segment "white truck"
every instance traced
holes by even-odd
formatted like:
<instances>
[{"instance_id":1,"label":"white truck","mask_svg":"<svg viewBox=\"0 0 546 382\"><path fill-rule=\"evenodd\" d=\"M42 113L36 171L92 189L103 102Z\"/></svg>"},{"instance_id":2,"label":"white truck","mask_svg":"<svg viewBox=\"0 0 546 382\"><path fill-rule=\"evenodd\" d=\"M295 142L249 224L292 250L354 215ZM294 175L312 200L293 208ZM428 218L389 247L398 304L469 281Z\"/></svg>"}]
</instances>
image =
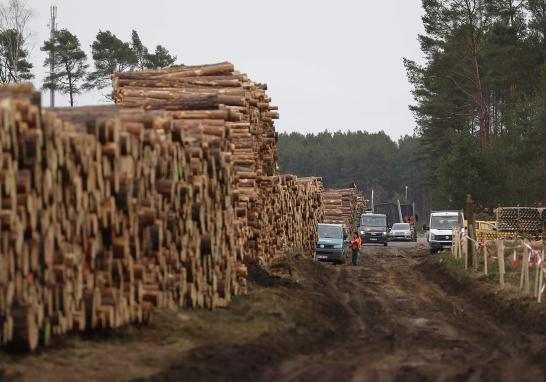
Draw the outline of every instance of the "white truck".
<instances>
[{"instance_id":1,"label":"white truck","mask_svg":"<svg viewBox=\"0 0 546 382\"><path fill-rule=\"evenodd\" d=\"M463 211L432 211L430 217L429 226L424 228L427 232L427 241L429 244L430 253L433 254L445 249L451 248L453 239L453 228L458 227L464 231L465 227L465 221Z\"/></svg>"}]
</instances>

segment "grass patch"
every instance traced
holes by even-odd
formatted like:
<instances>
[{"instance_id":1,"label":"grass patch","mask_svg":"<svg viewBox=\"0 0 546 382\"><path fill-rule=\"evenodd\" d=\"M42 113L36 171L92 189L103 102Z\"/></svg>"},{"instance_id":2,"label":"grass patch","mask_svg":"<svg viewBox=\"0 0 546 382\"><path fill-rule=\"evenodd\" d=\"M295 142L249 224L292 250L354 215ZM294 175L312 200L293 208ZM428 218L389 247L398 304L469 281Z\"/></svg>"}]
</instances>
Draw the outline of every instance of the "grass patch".
<instances>
[{"instance_id":1,"label":"grass patch","mask_svg":"<svg viewBox=\"0 0 546 382\"><path fill-rule=\"evenodd\" d=\"M464 272L469 275L482 279L492 284L499 285L500 281L498 260L496 256L488 256L488 274L485 276L484 267L485 257L481 253L477 255L478 266L478 270L475 272L470 264L469 269L465 270L463 258L456 259L451 252L446 252L441 255L440 262L449 270L457 272ZM505 260L505 273L504 277L506 285L509 285L519 287L521 270L521 259L516 263L512 263L508 257Z\"/></svg>"},{"instance_id":2,"label":"grass patch","mask_svg":"<svg viewBox=\"0 0 546 382\"><path fill-rule=\"evenodd\" d=\"M448 269L455 271L459 271L464 270L464 259L458 259L453 256L451 252L446 252L448 253L442 253L440 256L440 263L442 264Z\"/></svg>"},{"instance_id":3,"label":"grass patch","mask_svg":"<svg viewBox=\"0 0 546 382\"><path fill-rule=\"evenodd\" d=\"M484 258L483 254L478 255L478 271L473 270L472 267L465 269L464 264L464 259L456 259L451 252L446 252L441 255L439 261L452 276L461 282L472 280L483 282L492 289L490 290L495 294L500 293L509 300L515 300L524 301L526 305L539 309L546 309L546 303L539 304L536 299L525 294L520 288L521 269L522 265L521 258L516 262L512 263L512 257L505 257L505 274L504 276L505 286L504 290L500 288L500 281L498 260L496 256L491 256L488 260L488 274L485 276L484 267ZM530 276L531 291L532 293L535 277L535 269L533 265L529 270Z\"/></svg>"}]
</instances>

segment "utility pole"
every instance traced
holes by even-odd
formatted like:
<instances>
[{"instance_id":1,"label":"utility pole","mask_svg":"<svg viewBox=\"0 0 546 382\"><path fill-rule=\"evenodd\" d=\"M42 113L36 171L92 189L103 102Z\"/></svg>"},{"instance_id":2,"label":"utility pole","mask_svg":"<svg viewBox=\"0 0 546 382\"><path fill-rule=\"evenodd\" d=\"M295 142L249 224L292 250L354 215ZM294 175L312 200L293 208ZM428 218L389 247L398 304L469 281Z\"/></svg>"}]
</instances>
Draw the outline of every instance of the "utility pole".
<instances>
[{"instance_id":1,"label":"utility pole","mask_svg":"<svg viewBox=\"0 0 546 382\"><path fill-rule=\"evenodd\" d=\"M54 6L50 6L50 25L49 23L50 31L50 38L52 41L55 36L56 28L57 6L52 5ZM54 63L55 55L53 49L50 54L50 75L53 76L54 72ZM55 91L54 86L50 90L50 107L55 107Z\"/></svg>"},{"instance_id":2,"label":"utility pole","mask_svg":"<svg viewBox=\"0 0 546 382\"><path fill-rule=\"evenodd\" d=\"M408 187L406 184L405 189L405 201L408 202Z\"/></svg>"}]
</instances>

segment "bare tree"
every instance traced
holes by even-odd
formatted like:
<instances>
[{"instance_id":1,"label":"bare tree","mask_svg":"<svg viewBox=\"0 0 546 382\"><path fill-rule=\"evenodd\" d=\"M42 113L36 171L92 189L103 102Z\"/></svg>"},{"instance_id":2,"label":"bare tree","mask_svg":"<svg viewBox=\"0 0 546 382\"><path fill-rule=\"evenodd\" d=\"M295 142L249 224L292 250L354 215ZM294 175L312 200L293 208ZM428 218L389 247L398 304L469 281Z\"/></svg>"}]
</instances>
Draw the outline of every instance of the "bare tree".
<instances>
[{"instance_id":1,"label":"bare tree","mask_svg":"<svg viewBox=\"0 0 546 382\"><path fill-rule=\"evenodd\" d=\"M31 36L29 28L29 23L34 13L25 0L8 0L8 3L0 5L0 44L3 69L8 82L18 82L22 79L27 79L32 78L30 71L32 65L26 60L28 53L26 46Z\"/></svg>"}]
</instances>

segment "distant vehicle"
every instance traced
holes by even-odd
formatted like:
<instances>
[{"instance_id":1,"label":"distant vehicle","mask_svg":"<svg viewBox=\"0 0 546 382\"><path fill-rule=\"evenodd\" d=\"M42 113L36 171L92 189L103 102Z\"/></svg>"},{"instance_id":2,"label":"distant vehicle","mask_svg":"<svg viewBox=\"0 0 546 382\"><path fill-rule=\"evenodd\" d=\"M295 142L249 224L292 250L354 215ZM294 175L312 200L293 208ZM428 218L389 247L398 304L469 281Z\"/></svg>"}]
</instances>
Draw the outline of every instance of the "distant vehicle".
<instances>
[{"instance_id":1,"label":"distant vehicle","mask_svg":"<svg viewBox=\"0 0 546 382\"><path fill-rule=\"evenodd\" d=\"M395 223L392 228L389 232L388 237L390 241L417 241L417 236L415 231L412 226L408 223Z\"/></svg>"},{"instance_id":2,"label":"distant vehicle","mask_svg":"<svg viewBox=\"0 0 546 382\"><path fill-rule=\"evenodd\" d=\"M345 262L345 240L347 237L343 225L339 224L318 224L319 241L317 242L316 255L316 259L320 261L332 262L342 264Z\"/></svg>"},{"instance_id":3,"label":"distant vehicle","mask_svg":"<svg viewBox=\"0 0 546 382\"><path fill-rule=\"evenodd\" d=\"M382 204L378 204L374 205L374 213L377 214L385 215L387 224L388 227L392 227L395 223L403 223L399 214L398 205L395 203L384 203Z\"/></svg>"},{"instance_id":4,"label":"distant vehicle","mask_svg":"<svg viewBox=\"0 0 546 382\"><path fill-rule=\"evenodd\" d=\"M430 218L429 226L425 226L424 229L428 231L427 238L431 254L441 251L441 250L451 248L453 240L453 229L457 227L465 229L464 216L462 211L436 211L431 213Z\"/></svg>"},{"instance_id":5,"label":"distant vehicle","mask_svg":"<svg viewBox=\"0 0 546 382\"><path fill-rule=\"evenodd\" d=\"M387 216L384 214L373 214L367 213L362 215L359 228L359 233L363 243L369 243L388 245L388 240L387 233L388 229L387 224Z\"/></svg>"}]
</instances>

